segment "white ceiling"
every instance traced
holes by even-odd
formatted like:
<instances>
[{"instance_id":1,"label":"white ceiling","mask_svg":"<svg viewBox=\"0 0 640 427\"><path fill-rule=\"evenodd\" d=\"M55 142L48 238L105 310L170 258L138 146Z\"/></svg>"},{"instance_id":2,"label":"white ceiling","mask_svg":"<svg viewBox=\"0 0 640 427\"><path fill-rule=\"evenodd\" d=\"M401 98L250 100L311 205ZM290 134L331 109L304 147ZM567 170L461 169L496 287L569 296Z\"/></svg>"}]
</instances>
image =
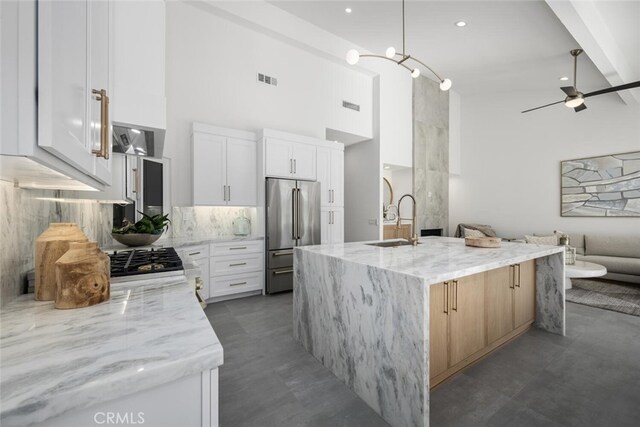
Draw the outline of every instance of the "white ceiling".
<instances>
[{"instance_id":1,"label":"white ceiling","mask_svg":"<svg viewBox=\"0 0 640 427\"><path fill-rule=\"evenodd\" d=\"M406 2L407 52L426 63L443 76L451 78L457 92L463 94L477 94L503 92L539 92L558 93L558 100L562 99L563 93L555 88L572 84L558 80L560 76L572 76L572 62L568 51L579 46L549 7L544 1L438 1L416 0ZM381 54L392 44L399 51L402 43L401 30L401 1L299 1L268 1L273 5L370 51ZM588 58L588 52L580 57L578 72L578 88L584 92L611 86ZM608 1L602 9L603 17L622 16L637 26L637 20L629 20L626 14L634 12L639 3L629 6L626 13L615 7L614 3L629 3ZM612 36L625 37L626 48L640 53L640 39L620 31ZM469 24L462 29L453 25L457 20L464 20ZM345 7L353 8L351 14L345 14ZM362 61L375 61L379 59L363 58ZM630 64L636 64L638 59L631 58Z\"/></svg>"}]
</instances>

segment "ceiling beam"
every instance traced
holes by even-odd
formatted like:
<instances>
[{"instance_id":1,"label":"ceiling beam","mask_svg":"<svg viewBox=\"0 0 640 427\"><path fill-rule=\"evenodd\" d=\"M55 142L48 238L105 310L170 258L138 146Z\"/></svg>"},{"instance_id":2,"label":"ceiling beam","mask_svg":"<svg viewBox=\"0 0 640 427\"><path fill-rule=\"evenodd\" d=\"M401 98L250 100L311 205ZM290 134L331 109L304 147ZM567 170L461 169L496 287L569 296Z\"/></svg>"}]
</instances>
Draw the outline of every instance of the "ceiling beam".
<instances>
[{"instance_id":1,"label":"ceiling beam","mask_svg":"<svg viewBox=\"0 0 640 427\"><path fill-rule=\"evenodd\" d=\"M616 86L634 81L634 73L629 65L619 44L612 36L609 27L618 23L605 22L593 0L546 0L546 2L562 23L602 74L612 86ZM626 90L615 93L628 105L640 105L640 95L635 91Z\"/></svg>"}]
</instances>

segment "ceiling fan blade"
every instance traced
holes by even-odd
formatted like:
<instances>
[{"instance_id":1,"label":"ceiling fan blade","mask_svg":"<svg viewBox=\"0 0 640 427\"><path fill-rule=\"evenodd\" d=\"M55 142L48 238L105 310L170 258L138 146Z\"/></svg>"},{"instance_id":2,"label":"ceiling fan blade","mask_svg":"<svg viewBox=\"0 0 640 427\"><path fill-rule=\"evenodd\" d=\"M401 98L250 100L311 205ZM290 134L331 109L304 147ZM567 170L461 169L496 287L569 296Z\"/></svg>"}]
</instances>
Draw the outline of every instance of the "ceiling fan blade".
<instances>
[{"instance_id":1,"label":"ceiling fan blade","mask_svg":"<svg viewBox=\"0 0 640 427\"><path fill-rule=\"evenodd\" d=\"M562 101L559 101L545 105L537 107L523 111L520 113L525 113L543 108L554 105L559 104L564 102L564 100L560 100Z\"/></svg>"},{"instance_id":2,"label":"ceiling fan blade","mask_svg":"<svg viewBox=\"0 0 640 427\"><path fill-rule=\"evenodd\" d=\"M560 89L567 95L571 97L576 96L577 94L575 87L571 86L569 87L561 87Z\"/></svg>"},{"instance_id":3,"label":"ceiling fan blade","mask_svg":"<svg viewBox=\"0 0 640 427\"><path fill-rule=\"evenodd\" d=\"M618 91L630 89L638 87L640 87L640 80L635 82L621 85L613 87L595 91L585 94L584 93L584 98Z\"/></svg>"},{"instance_id":4,"label":"ceiling fan blade","mask_svg":"<svg viewBox=\"0 0 640 427\"><path fill-rule=\"evenodd\" d=\"M584 103L576 107L574 107L574 111L577 112L583 111L583 110L587 109L587 107Z\"/></svg>"}]
</instances>

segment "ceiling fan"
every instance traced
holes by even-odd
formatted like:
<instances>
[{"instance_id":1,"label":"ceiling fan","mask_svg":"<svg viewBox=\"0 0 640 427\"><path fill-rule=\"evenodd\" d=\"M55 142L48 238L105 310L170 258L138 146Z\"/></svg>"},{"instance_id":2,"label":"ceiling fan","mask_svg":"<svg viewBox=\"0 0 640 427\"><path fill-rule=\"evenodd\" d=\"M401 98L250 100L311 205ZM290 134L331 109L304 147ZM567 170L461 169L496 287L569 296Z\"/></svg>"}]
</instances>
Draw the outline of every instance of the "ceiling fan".
<instances>
[{"instance_id":1,"label":"ceiling fan","mask_svg":"<svg viewBox=\"0 0 640 427\"><path fill-rule=\"evenodd\" d=\"M570 108L573 108L575 112L579 112L587 108L584 102L586 98L593 96L640 87L640 81L635 82L599 90L584 94L577 90L576 78L577 72L577 62L578 56L584 51L581 49L574 49L569 52L573 56L574 62L574 82L573 86L563 87L559 88L567 95L564 100L522 111L522 113L525 113L561 103Z\"/></svg>"}]
</instances>

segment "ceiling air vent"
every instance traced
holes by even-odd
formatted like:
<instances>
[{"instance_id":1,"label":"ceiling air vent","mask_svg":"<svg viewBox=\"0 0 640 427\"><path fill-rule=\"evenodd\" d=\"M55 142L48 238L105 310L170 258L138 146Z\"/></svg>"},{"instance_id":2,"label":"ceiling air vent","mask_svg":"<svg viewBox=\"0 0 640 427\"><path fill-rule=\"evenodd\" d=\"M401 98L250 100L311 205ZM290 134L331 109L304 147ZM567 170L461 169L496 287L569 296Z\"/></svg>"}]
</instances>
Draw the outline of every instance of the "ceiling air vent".
<instances>
[{"instance_id":1,"label":"ceiling air vent","mask_svg":"<svg viewBox=\"0 0 640 427\"><path fill-rule=\"evenodd\" d=\"M359 112L360 110L360 105L356 104L346 101L343 100L342 105L345 108L351 109Z\"/></svg>"},{"instance_id":2,"label":"ceiling air vent","mask_svg":"<svg viewBox=\"0 0 640 427\"><path fill-rule=\"evenodd\" d=\"M258 73L257 76L257 81L260 83L264 83L270 85L277 86L278 83L277 78L260 73Z\"/></svg>"}]
</instances>

